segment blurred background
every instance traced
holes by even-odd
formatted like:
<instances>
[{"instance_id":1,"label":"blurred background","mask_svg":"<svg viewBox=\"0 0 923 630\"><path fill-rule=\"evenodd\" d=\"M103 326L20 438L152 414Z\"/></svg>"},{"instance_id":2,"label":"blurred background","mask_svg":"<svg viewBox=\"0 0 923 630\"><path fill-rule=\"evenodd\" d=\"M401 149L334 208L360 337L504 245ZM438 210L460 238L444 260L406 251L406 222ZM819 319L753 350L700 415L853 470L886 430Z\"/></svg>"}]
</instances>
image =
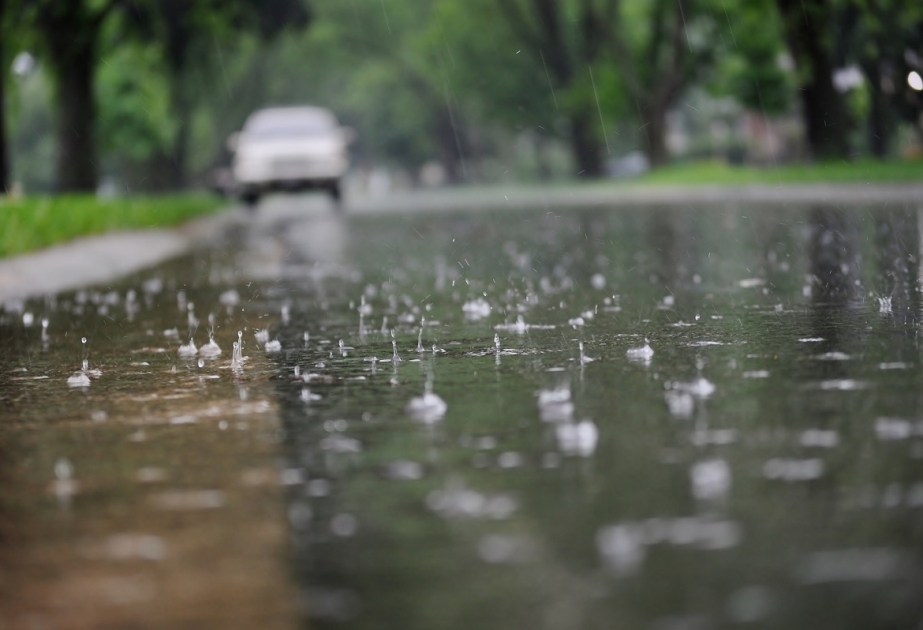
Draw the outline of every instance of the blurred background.
<instances>
[{"instance_id":1,"label":"blurred background","mask_svg":"<svg viewBox=\"0 0 923 630\"><path fill-rule=\"evenodd\" d=\"M673 163L693 162L766 166L817 161L886 160L891 164L920 158L923 132L923 3L911 0L265 0L0 0L0 91L0 187L15 194L90 191L111 195L220 186L230 159L225 141L255 108L278 104L316 104L330 108L357 133L348 188L372 193L420 186L632 176Z\"/></svg>"}]
</instances>

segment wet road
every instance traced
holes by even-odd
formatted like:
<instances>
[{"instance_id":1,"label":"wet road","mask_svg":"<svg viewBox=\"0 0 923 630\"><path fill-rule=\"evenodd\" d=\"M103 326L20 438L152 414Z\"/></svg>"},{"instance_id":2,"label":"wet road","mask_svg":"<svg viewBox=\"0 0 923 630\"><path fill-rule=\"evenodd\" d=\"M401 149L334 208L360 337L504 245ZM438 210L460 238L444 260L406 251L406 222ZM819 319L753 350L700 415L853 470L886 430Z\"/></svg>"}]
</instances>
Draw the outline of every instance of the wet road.
<instances>
[{"instance_id":1,"label":"wet road","mask_svg":"<svg viewBox=\"0 0 923 630\"><path fill-rule=\"evenodd\" d=\"M340 216L315 203L278 199L193 254L110 285L9 305L2 314L1 449L0 618L8 628L150 627L537 628L917 628L922 619L923 431L920 394L920 217L914 206L732 205L689 207L507 209L386 216ZM207 357L210 327L222 354Z\"/></svg>"}]
</instances>

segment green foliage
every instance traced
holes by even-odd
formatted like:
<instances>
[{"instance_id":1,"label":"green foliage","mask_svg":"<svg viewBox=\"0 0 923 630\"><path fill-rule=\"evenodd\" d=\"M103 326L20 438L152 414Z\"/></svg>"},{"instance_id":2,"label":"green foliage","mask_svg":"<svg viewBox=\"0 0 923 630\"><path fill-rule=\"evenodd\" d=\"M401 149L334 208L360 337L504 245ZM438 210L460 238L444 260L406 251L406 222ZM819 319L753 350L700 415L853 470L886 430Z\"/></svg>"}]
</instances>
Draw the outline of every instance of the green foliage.
<instances>
[{"instance_id":1,"label":"green foliage","mask_svg":"<svg viewBox=\"0 0 923 630\"><path fill-rule=\"evenodd\" d=\"M293 33L280 39L277 46L264 55L237 56L227 66L231 85L257 84L263 103L314 103L333 108L341 119L359 130L358 141L354 148L359 159L415 167L439 154L445 142L438 132L440 123L446 118L449 105L456 107L454 83L441 72L447 62L445 47L432 47L425 31L430 20L431 2L382 2L378 0L354 0L350 2L318 3L311 29L303 37ZM252 82L246 77L258 67L266 69L265 76Z\"/></svg>"},{"instance_id":2,"label":"green foliage","mask_svg":"<svg viewBox=\"0 0 923 630\"><path fill-rule=\"evenodd\" d=\"M98 133L104 153L101 163L128 185L158 181L179 185L176 169L198 177L228 158L223 143L253 109L272 104L314 103L331 108L359 133L353 152L360 164L387 164L413 169L435 158L451 171L487 169L516 172L527 161L545 173L543 151L559 156L566 143L576 157L581 138L591 154L606 159L605 144L614 155L665 142L665 116L703 88L712 96L731 97L744 107L774 116L793 112L798 76L790 64L777 0L349 0L308 3L302 0L80 0L85 16L103 16L97 73ZM822 39L840 64L858 62L868 74L870 61L878 62L898 90L889 101L891 119L918 120L920 96L906 93L906 48L921 50L923 4L901 0L829 0L831 20ZM48 186L48 168L54 152L47 139L48 121L25 86L13 97L16 176L32 190ZM14 0L25 8L27 29L4 28L4 41L37 42L35 16L43 12L52 19L67 8L54 0ZM878 101L871 82L848 95L855 116L865 116ZM558 34L551 37L538 9L551 6ZM806 2L810 14L819 6L817 0ZM51 45L47 41L37 49L41 57ZM698 114L697 129L708 128Z\"/></svg>"},{"instance_id":3,"label":"green foliage","mask_svg":"<svg viewBox=\"0 0 923 630\"><path fill-rule=\"evenodd\" d=\"M127 45L117 48L105 58L99 69L96 90L99 105L99 131L102 147L110 156L127 158L136 161L142 161L167 152L171 145L176 129L176 121L171 115L167 82L157 51L151 46Z\"/></svg>"},{"instance_id":4,"label":"green foliage","mask_svg":"<svg viewBox=\"0 0 923 630\"><path fill-rule=\"evenodd\" d=\"M785 50L779 17L770 0L726 0L721 8L727 23L727 37L724 41L724 53L720 57L716 74L711 86L713 92L732 96L744 107L771 115L777 115L790 111L794 89L794 75L784 67Z\"/></svg>"},{"instance_id":5,"label":"green foliage","mask_svg":"<svg viewBox=\"0 0 923 630\"><path fill-rule=\"evenodd\" d=\"M923 3L903 0L839 0L834 3L838 13L838 21L842 23L838 53L844 63L856 64L862 68L870 84L866 88L869 93L860 97L859 107L867 106L867 101L879 98L884 100L888 109L885 116L902 117L909 122L917 123L923 111L923 95L908 88L906 81L907 74L912 70L923 72L923 7Z\"/></svg>"},{"instance_id":6,"label":"green foliage","mask_svg":"<svg viewBox=\"0 0 923 630\"><path fill-rule=\"evenodd\" d=\"M220 198L202 195L172 195L168 196L103 199L87 195L63 195L52 197L33 197L0 200L0 258L40 248L82 236L117 230L172 226L196 216L216 211L225 205Z\"/></svg>"},{"instance_id":7,"label":"green foliage","mask_svg":"<svg viewBox=\"0 0 923 630\"><path fill-rule=\"evenodd\" d=\"M437 3L434 18L424 36L424 41L433 51L442 51L436 57L440 74L452 78L453 86L462 90L466 97L479 112L493 120L515 128L542 126L550 130L562 107L570 107L574 96L560 88L555 92L550 74L546 74L547 62L542 60L542 53L524 45L522 39L504 17L495 3L489 0L472 0L463 3L455 0L443 0Z\"/></svg>"}]
</instances>

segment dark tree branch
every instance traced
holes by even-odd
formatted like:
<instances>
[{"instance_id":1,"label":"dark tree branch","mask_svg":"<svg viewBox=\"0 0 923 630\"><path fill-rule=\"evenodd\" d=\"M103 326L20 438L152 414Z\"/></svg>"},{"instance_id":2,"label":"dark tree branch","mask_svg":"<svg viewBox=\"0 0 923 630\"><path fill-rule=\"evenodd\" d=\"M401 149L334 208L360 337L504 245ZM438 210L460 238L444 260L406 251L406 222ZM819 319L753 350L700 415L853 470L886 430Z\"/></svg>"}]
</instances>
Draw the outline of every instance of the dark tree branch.
<instances>
[{"instance_id":1,"label":"dark tree branch","mask_svg":"<svg viewBox=\"0 0 923 630\"><path fill-rule=\"evenodd\" d=\"M828 37L828 23L832 20L833 9L830 3L824 0L776 0L790 52L803 79L799 95L802 105L808 143L815 158L846 157L849 152L848 134L850 123L848 111L842 97L835 89L832 82L834 61Z\"/></svg>"},{"instance_id":2,"label":"dark tree branch","mask_svg":"<svg viewBox=\"0 0 923 630\"><path fill-rule=\"evenodd\" d=\"M666 71L666 77L657 98L659 102L670 103L681 93L690 77L685 67L688 48L683 17L682 0L677 0L677 10L673 15L670 43L670 50L669 66Z\"/></svg>"},{"instance_id":3,"label":"dark tree branch","mask_svg":"<svg viewBox=\"0 0 923 630\"><path fill-rule=\"evenodd\" d=\"M547 61L552 73L555 74L560 84L564 86L568 85L572 82L574 75L573 65L569 57L566 43L562 31L561 17L556 0L531 0L541 31L541 40L547 44Z\"/></svg>"},{"instance_id":4,"label":"dark tree branch","mask_svg":"<svg viewBox=\"0 0 923 630\"><path fill-rule=\"evenodd\" d=\"M666 4L673 0L656 0L652 12L650 19L651 34L647 42L647 46L642 56L646 61L649 74L656 76L661 65L662 44L664 37L664 32L667 20L665 15L666 11ZM649 78L648 83L651 82Z\"/></svg>"},{"instance_id":5,"label":"dark tree branch","mask_svg":"<svg viewBox=\"0 0 923 630\"><path fill-rule=\"evenodd\" d=\"M595 10L593 0L581 0L580 11L580 23L584 48L583 53L583 59L587 64L591 64L598 58L601 47L602 34L601 29L603 26Z\"/></svg>"}]
</instances>

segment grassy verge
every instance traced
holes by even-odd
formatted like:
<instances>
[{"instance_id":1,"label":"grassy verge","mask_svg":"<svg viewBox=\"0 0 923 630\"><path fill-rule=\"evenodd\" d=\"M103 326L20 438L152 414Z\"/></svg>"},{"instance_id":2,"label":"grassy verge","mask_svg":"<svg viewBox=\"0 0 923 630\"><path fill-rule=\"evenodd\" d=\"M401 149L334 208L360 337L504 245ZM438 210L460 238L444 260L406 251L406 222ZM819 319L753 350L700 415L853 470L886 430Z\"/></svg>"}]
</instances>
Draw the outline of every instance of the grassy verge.
<instances>
[{"instance_id":1,"label":"grassy verge","mask_svg":"<svg viewBox=\"0 0 923 630\"><path fill-rule=\"evenodd\" d=\"M216 211L227 204L221 198L206 195L184 194L150 197L99 199L91 195L66 195L51 197L29 197L17 200L0 198L0 258L40 248L81 236L117 230L172 226L196 216Z\"/></svg>"},{"instance_id":2,"label":"grassy verge","mask_svg":"<svg viewBox=\"0 0 923 630\"><path fill-rule=\"evenodd\" d=\"M898 161L858 160L849 162L842 161L813 164L794 164L775 167L732 166L721 162L693 162L670 165L625 182L664 185L713 184L741 185L762 183L775 184L840 182L865 183L923 182L923 159Z\"/></svg>"}]
</instances>

